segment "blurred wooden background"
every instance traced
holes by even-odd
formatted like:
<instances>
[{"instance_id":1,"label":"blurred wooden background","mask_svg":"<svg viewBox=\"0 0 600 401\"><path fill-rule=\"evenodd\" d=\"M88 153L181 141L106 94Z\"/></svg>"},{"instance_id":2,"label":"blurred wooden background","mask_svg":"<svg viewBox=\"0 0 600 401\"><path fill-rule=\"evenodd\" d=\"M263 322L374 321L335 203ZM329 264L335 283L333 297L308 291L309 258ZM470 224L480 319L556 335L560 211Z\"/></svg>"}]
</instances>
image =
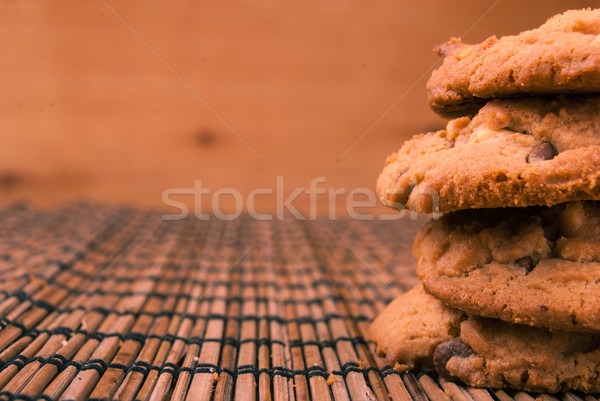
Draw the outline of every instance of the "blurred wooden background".
<instances>
[{"instance_id":1,"label":"blurred wooden background","mask_svg":"<svg viewBox=\"0 0 600 401\"><path fill-rule=\"evenodd\" d=\"M127 1L79 1L43 2L23 0L0 2L0 205L20 199L47 206L80 196L162 208L161 193L168 187L192 187L196 179L213 191L223 187L235 188L244 196L257 187L275 188L277 175L284 177L286 195L296 187L307 188L314 177L325 176L324 188L372 188L386 156L414 133L442 128L445 122L429 110L424 89L429 69L437 59L431 48L453 36L463 36L465 42L478 42L491 35L511 34L540 25L550 16L566 9L597 5L597 1L516 0L396 1L219 1L201 2ZM258 210L274 208L275 196L257 197ZM302 196L296 206L304 208L309 200ZM252 148L251 152L230 130L227 125ZM367 135L348 153L349 148L368 131ZM327 205L328 198L320 197L319 204Z\"/></svg>"}]
</instances>

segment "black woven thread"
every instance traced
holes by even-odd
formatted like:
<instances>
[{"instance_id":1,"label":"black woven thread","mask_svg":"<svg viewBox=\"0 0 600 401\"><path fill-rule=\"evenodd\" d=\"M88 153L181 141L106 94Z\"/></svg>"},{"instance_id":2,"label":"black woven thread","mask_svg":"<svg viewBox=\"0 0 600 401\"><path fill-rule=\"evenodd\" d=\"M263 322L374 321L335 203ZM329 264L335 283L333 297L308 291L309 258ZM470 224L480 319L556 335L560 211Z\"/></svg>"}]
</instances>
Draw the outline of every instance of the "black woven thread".
<instances>
[{"instance_id":1,"label":"black woven thread","mask_svg":"<svg viewBox=\"0 0 600 401\"><path fill-rule=\"evenodd\" d=\"M145 296L163 299L170 297L176 297L180 299L195 300L191 294L176 294L159 292L121 291L98 289L91 291L75 288L59 282L55 279L46 277L41 274L32 275L41 280L45 280L48 284L67 291L73 294L90 296L99 295L112 295L120 297ZM374 305L374 301L367 299L357 299L346 298L340 295L332 295L309 299L288 299L281 301L285 304L301 304L322 303L326 300L338 302ZM0 290L0 294L9 297L15 297L21 301L28 301L51 312L57 310L56 306L41 300L34 299L21 290L15 291ZM265 297L248 297L244 298L239 296L233 297L206 296L202 298L202 302L210 302L222 300L229 302L246 302L250 301L267 303L273 300ZM225 282L212 283L202 280L189 280L184 277L171 280L175 282L182 283L190 281L198 285L213 285L229 288L235 283ZM273 282L243 282L240 286L257 288L270 286L281 291L281 286ZM31 275L22 275L17 277L8 279L0 279L0 282L14 280L12 281L24 280L30 283ZM126 278L112 277L111 281L119 282L124 281L135 282L136 278ZM306 285L298 284L287 288L306 290ZM329 286L347 287L347 284L330 282ZM160 282L172 281L166 278L155 277L153 281ZM98 281L93 275L82 273L81 275L87 278L93 278ZM312 286L324 285L323 281L315 281ZM365 287L372 287L372 284L361 284ZM69 274L75 272L70 270Z\"/></svg>"},{"instance_id":2,"label":"black woven thread","mask_svg":"<svg viewBox=\"0 0 600 401\"><path fill-rule=\"evenodd\" d=\"M331 374L345 377L352 372L366 374L371 371L378 372L383 378L391 374L400 374L389 366L385 366L381 369L370 367L361 368L357 362L349 362L343 365L339 371L329 371L323 366L312 366L306 369L294 370L284 367L274 367L270 369L260 369L253 365L242 365L233 370L227 369L214 364L200 363L193 368L181 367L171 363L166 363L161 366L150 365L142 361L136 361L130 366L113 363L107 363L100 359L92 359L82 365L72 361L67 361L65 357L54 353L50 358L36 357L28 358L22 355L15 356L7 365L16 365L19 369L32 362L38 362L42 364L53 364L61 371L70 366L82 371L93 369L101 375L109 368L118 369L126 372L133 371L139 372L145 375L151 370L156 370L161 373L168 373L176 377L182 372L188 372L193 374L210 373L226 373L235 378L245 374L251 374L257 377L263 373L267 373L270 377L279 376L291 378L296 375L302 375L308 378L318 376L327 378Z\"/></svg>"},{"instance_id":3,"label":"black woven thread","mask_svg":"<svg viewBox=\"0 0 600 401\"><path fill-rule=\"evenodd\" d=\"M246 338L242 340L231 337L216 338L180 337L174 334L106 333L61 327L53 329L26 328L17 320L0 319L0 326L12 325L22 331L21 336L37 337L41 334L62 335L69 338L75 335L83 335L90 339L100 341L114 336L124 341L144 343L149 339L170 342L181 341L188 345L214 343L224 347L237 347L249 343L257 347L301 347L336 348L342 341L358 348L370 343L353 331L353 324L358 321L369 321L373 317L355 313L361 305L374 308L383 298L377 296L380 286L376 278L355 284L325 272L329 268L324 261L318 260L311 253L294 254L295 264L304 265L293 270L300 280L294 283L246 280L245 274L280 274L277 267L266 268L255 255L240 264L239 272L216 284L223 291L238 291L230 296L203 295L201 306L224 300L227 304L251 302L258 304L274 303L278 309L274 313L269 304L269 315L230 316L223 314L182 314L171 311L147 312L140 305L140 311L126 311L103 307L91 308L53 305L36 297L36 293L27 294L22 289L0 292L7 297L13 296L21 302L27 302L50 313L65 314L80 310L108 315L131 316L135 319L167 317L175 321L180 318L190 319L194 325L198 320L221 320L225 323L253 321L258 324L299 325L332 324L350 326L345 337L337 337L327 341L304 341L297 339L289 342L266 338ZM167 276L143 276L144 280L160 283L164 291L119 291L111 288L112 283L132 284L141 276L155 255L151 250L153 242L140 242L127 254L130 260L117 258L113 266L113 255L119 254L101 241L91 241L86 249L97 249L89 260L98 266L98 272L79 272L76 264L69 262L73 257L83 259L89 255L72 245L61 247L64 254L49 262L60 266L60 272L48 278L40 268L35 274L2 278L0 282L30 283L32 277L46 281L45 287L65 290L71 295L132 297L139 296L164 300L173 303L173 299L196 301L190 293L179 294L168 290L171 285L189 284L207 287L213 284L211 280L176 276L182 271L196 270L203 274L209 273L215 277L224 271L223 267L218 267L213 263L219 258L218 253L203 255L167 253L161 272L169 272ZM240 375L259 375L279 376L291 379L299 375L308 378L324 378L334 375L342 377L355 373L365 375L370 372L377 372L383 377L397 372L386 366L380 370L372 366L362 367L356 362L345 363L338 371L328 371L323 366L312 366L299 370L283 367L259 368L253 365L239 366L232 370L213 365L201 364L190 367L183 367L172 364L154 366L142 361L136 361L130 366L92 359L82 365L71 361L58 353L46 359L39 357L14 359L14 364L20 367L27 363L33 362L53 364L58 369L96 370L101 376L108 368L147 375L151 371L172 375L176 378L181 374L227 374L235 379ZM217 247L224 243L236 249L244 249L246 242L252 242L252 231L247 230L242 222L235 237L229 234L206 240L210 247ZM316 319L301 309L303 315L296 317L283 317L282 307L296 308L301 306L324 309L329 312ZM252 289L261 294L267 289L291 293L299 298L278 299L261 295L253 296L240 296L244 289ZM291 231L285 233L285 246L302 241L304 237ZM322 245L335 252L343 247L343 243L325 240ZM75 275L84 280L85 285L73 288L65 283ZM299 295L311 288L319 297L304 299ZM175 230L163 227L155 233L157 238ZM191 247L195 242L187 240L182 233L181 243ZM119 270L114 267L126 262L130 265L128 269ZM372 298L354 297L358 289ZM273 263L277 256L262 255L266 259ZM244 243L234 238L249 236ZM189 261L180 263L174 262L180 257ZM194 226L189 224L177 229L186 234L183 228ZM332 304L346 304L348 308L336 305L331 309ZM93 289L99 284L108 288ZM365 256L365 260L377 260L369 256ZM137 234L131 233L130 243ZM208 234L202 230L202 238ZM10 284L3 288L11 288Z\"/></svg>"},{"instance_id":4,"label":"black woven thread","mask_svg":"<svg viewBox=\"0 0 600 401\"><path fill-rule=\"evenodd\" d=\"M230 316L217 314L201 315L186 315L173 312L160 312L156 313L144 312L116 312L102 308L93 308L91 311L102 313L106 315L113 313L120 316L129 315L137 317L144 315L156 318L162 316L188 318L195 320L201 319L206 320L235 320L240 322L247 321L254 321L258 323L262 320L269 322L276 322L283 325L291 323L305 324L328 323L334 319L345 319L357 321L371 321L368 317L359 315L353 317L348 315L330 314L318 319L312 319L307 317L287 319L276 316ZM100 341L104 338L109 337L118 337L122 340L131 339L142 342L142 336L144 339L153 338L163 339L164 336L158 335L148 335L136 334L132 337L118 333L110 333L92 332L84 330L77 330L64 327L57 329L43 329L45 330L33 329L29 330L19 322L5 318L0 318L0 327L4 328L9 325L14 326L22 331L24 336L35 337L41 333L56 334L62 334L69 337L75 334L83 334L90 338L96 339ZM192 343L196 343L222 341L217 339L204 339L195 337L191 337L187 339L169 335L172 338ZM339 341L352 341L357 344L359 340L355 339L340 338ZM255 341L252 339L246 341ZM366 342L360 341L361 344Z\"/></svg>"},{"instance_id":5,"label":"black woven thread","mask_svg":"<svg viewBox=\"0 0 600 401\"><path fill-rule=\"evenodd\" d=\"M31 397L22 395L20 394L15 394L11 392L5 391L0 391L0 397L4 398L8 400L17 400L30 401L34 401L35 399Z\"/></svg>"}]
</instances>

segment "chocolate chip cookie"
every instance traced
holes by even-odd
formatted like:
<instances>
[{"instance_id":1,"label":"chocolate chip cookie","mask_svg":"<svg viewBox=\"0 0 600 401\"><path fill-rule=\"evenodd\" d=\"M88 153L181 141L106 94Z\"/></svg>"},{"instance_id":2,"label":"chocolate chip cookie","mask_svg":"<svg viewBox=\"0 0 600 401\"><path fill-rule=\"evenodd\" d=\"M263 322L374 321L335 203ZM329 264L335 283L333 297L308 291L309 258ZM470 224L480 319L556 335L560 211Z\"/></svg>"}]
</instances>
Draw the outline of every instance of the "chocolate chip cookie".
<instances>
[{"instance_id":1,"label":"chocolate chip cookie","mask_svg":"<svg viewBox=\"0 0 600 401\"><path fill-rule=\"evenodd\" d=\"M474 387L508 388L540 392L555 392L573 390L588 392L600 392L600 334L595 334L558 331L507 323L500 320L470 316L460 324L460 335L452 340L439 344L434 353L435 368L441 376L447 379L458 379Z\"/></svg>"},{"instance_id":2,"label":"chocolate chip cookie","mask_svg":"<svg viewBox=\"0 0 600 401\"><path fill-rule=\"evenodd\" d=\"M374 321L370 327L370 337L377 345L377 353L384 355L391 366L398 361L400 367L406 369L422 368L427 369L433 369L432 356L435 348L441 343L452 339L457 334L461 317L464 313L445 307L442 302L425 292L424 287L420 284L393 301L386 308Z\"/></svg>"},{"instance_id":3,"label":"chocolate chip cookie","mask_svg":"<svg viewBox=\"0 0 600 401\"><path fill-rule=\"evenodd\" d=\"M600 331L600 216L600 202L574 202L548 208L544 207L470 210L448 214L423 226L415 240L413 252L417 258L417 276L422 280L426 290L449 306L477 315L500 319L510 322L577 332Z\"/></svg>"},{"instance_id":4,"label":"chocolate chip cookie","mask_svg":"<svg viewBox=\"0 0 600 401\"><path fill-rule=\"evenodd\" d=\"M425 213L437 211L445 212L474 208L522 207L536 205L549 205L578 200L600 200L600 96L576 97L561 96L554 99L519 99L490 101L474 118L464 117L450 121L445 130L418 135L405 143L398 152L390 156L377 182L377 190L382 203L399 209L406 208Z\"/></svg>"},{"instance_id":5,"label":"chocolate chip cookie","mask_svg":"<svg viewBox=\"0 0 600 401\"><path fill-rule=\"evenodd\" d=\"M442 66L433 72L427 86L430 104L434 111L449 117L472 114L489 99L526 96L537 96L553 94L600 93L600 9L571 10L551 18L539 28L523 32L517 35L498 38L494 35L478 45L467 45L456 38L438 47L437 52L444 57Z\"/></svg>"},{"instance_id":6,"label":"chocolate chip cookie","mask_svg":"<svg viewBox=\"0 0 600 401\"><path fill-rule=\"evenodd\" d=\"M472 386L500 388L508 387L521 390L552 392L571 390L590 392L600 392L600 334L571 333L508 323L499 320L476 317L448 307L432 296L426 293L421 286L417 286L391 303L374 322L371 328L371 339L376 342L378 352L386 356L389 364L402 368L429 368L434 366L440 376L448 380L460 380Z\"/></svg>"}]
</instances>

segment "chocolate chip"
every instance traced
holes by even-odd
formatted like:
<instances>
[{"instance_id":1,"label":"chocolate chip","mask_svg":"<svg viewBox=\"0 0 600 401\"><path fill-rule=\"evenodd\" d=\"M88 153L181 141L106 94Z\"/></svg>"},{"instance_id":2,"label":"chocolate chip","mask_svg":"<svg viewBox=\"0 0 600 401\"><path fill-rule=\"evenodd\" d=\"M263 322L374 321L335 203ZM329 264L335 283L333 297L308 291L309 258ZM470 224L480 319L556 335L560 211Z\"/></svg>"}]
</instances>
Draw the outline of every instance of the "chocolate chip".
<instances>
[{"instance_id":1,"label":"chocolate chip","mask_svg":"<svg viewBox=\"0 0 600 401\"><path fill-rule=\"evenodd\" d=\"M539 309L543 312L547 312L548 310L547 306L543 305L540 305Z\"/></svg>"},{"instance_id":2,"label":"chocolate chip","mask_svg":"<svg viewBox=\"0 0 600 401\"><path fill-rule=\"evenodd\" d=\"M498 173L495 179L496 182L504 182L509 180L507 179L509 179L507 175L503 173Z\"/></svg>"},{"instance_id":3,"label":"chocolate chip","mask_svg":"<svg viewBox=\"0 0 600 401\"><path fill-rule=\"evenodd\" d=\"M515 264L525 269L526 273L528 273L532 271L535 266L533 259L529 256L525 256L525 257L519 259L515 261Z\"/></svg>"},{"instance_id":4,"label":"chocolate chip","mask_svg":"<svg viewBox=\"0 0 600 401\"><path fill-rule=\"evenodd\" d=\"M446 368L447 362L453 357L465 358L475 353L470 346L462 341L457 339L453 339L442 343L438 345L434 352L433 358L434 366L440 377L451 381L457 379L450 374Z\"/></svg>"},{"instance_id":5,"label":"chocolate chip","mask_svg":"<svg viewBox=\"0 0 600 401\"><path fill-rule=\"evenodd\" d=\"M556 150L550 143L544 142L532 148L533 149L527 157L527 163L533 163L541 161L550 160L554 158L557 154Z\"/></svg>"}]
</instances>

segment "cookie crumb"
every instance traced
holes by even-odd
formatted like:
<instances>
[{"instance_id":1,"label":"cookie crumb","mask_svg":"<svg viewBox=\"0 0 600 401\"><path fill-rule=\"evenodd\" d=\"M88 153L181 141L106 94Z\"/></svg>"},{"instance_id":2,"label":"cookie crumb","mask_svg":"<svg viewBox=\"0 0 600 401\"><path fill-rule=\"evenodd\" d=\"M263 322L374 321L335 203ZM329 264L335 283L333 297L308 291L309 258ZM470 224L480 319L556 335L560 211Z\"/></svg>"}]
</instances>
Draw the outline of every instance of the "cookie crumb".
<instances>
[{"instance_id":1,"label":"cookie crumb","mask_svg":"<svg viewBox=\"0 0 600 401\"><path fill-rule=\"evenodd\" d=\"M335 383L335 375L334 377L333 373L330 373L327 379L327 383L330 387L331 386Z\"/></svg>"},{"instance_id":2,"label":"cookie crumb","mask_svg":"<svg viewBox=\"0 0 600 401\"><path fill-rule=\"evenodd\" d=\"M363 360L359 359L358 362L359 368L361 369L365 369L367 365Z\"/></svg>"},{"instance_id":3,"label":"cookie crumb","mask_svg":"<svg viewBox=\"0 0 600 401\"><path fill-rule=\"evenodd\" d=\"M216 382L220 381L219 380L219 374L217 372L213 372L212 377L213 377L213 381Z\"/></svg>"},{"instance_id":4,"label":"cookie crumb","mask_svg":"<svg viewBox=\"0 0 600 401\"><path fill-rule=\"evenodd\" d=\"M400 373L405 371L408 370L408 365L404 364L399 364L401 363L396 362L393 368L393 370L394 370Z\"/></svg>"}]
</instances>

